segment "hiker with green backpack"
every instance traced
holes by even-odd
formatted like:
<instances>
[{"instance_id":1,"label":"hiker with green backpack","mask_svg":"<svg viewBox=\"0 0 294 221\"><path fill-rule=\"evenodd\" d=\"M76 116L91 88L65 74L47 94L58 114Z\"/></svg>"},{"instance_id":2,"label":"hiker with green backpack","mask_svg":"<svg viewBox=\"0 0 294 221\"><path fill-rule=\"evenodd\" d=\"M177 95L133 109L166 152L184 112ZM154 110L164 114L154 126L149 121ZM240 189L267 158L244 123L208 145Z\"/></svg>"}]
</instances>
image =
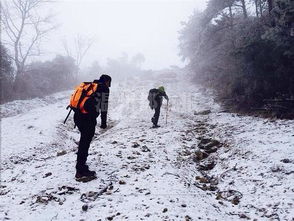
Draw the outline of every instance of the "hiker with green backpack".
<instances>
[{"instance_id":1,"label":"hiker with green backpack","mask_svg":"<svg viewBox=\"0 0 294 221\"><path fill-rule=\"evenodd\" d=\"M151 128L156 128L160 127L158 124L158 122L160 114L160 109L162 104L163 98L164 97L167 101L168 103L169 99L165 91L165 88L162 86L161 85L158 89L154 88L149 91L148 99L149 101L149 105L152 110L154 109L155 111L154 115L151 120L152 124L153 122L153 127Z\"/></svg>"},{"instance_id":2,"label":"hiker with green backpack","mask_svg":"<svg viewBox=\"0 0 294 221\"><path fill-rule=\"evenodd\" d=\"M71 97L70 103L69 107L74 111L74 121L79 130L81 135L80 138L77 155L76 169L75 180L84 182L92 180L96 178L96 171L91 171L86 163L88 155L88 151L93 137L95 133L95 129L97 122L96 118L101 114L101 124L100 128L105 129L107 128L107 114L108 108L109 88L111 85L111 77L107 75L101 75L100 79L92 82L84 82L79 85L74 92Z\"/></svg>"}]
</instances>

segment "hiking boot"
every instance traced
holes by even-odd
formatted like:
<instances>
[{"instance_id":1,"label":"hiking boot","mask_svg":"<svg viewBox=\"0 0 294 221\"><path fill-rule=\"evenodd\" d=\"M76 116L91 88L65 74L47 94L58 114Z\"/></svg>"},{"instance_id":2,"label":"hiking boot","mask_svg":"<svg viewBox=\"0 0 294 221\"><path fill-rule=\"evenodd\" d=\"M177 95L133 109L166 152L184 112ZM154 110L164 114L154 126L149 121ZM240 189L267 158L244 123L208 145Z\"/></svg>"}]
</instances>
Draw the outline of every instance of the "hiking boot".
<instances>
[{"instance_id":1,"label":"hiking boot","mask_svg":"<svg viewBox=\"0 0 294 221\"><path fill-rule=\"evenodd\" d=\"M152 129L153 128L159 128L161 126L159 125L153 125Z\"/></svg>"},{"instance_id":2,"label":"hiking boot","mask_svg":"<svg viewBox=\"0 0 294 221\"><path fill-rule=\"evenodd\" d=\"M93 180L97 178L96 176L96 172L94 171L86 170L88 171L77 171L75 176L76 180L76 181L81 182L87 182Z\"/></svg>"},{"instance_id":3,"label":"hiking boot","mask_svg":"<svg viewBox=\"0 0 294 221\"><path fill-rule=\"evenodd\" d=\"M76 166L76 171L80 173L78 174L83 174L92 176L96 175L96 172L94 171L89 170L89 166L88 165L84 165L82 166Z\"/></svg>"}]
</instances>

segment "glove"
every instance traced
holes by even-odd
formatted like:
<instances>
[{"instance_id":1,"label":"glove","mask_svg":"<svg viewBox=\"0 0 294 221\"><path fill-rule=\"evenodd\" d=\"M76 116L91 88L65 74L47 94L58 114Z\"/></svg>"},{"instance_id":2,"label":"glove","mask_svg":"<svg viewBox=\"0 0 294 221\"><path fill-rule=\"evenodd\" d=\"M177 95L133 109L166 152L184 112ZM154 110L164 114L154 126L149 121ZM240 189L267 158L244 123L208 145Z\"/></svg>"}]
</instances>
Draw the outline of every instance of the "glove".
<instances>
[{"instance_id":1,"label":"glove","mask_svg":"<svg viewBox=\"0 0 294 221\"><path fill-rule=\"evenodd\" d=\"M106 124L102 124L100 127L100 128L105 129L107 128L107 125Z\"/></svg>"}]
</instances>

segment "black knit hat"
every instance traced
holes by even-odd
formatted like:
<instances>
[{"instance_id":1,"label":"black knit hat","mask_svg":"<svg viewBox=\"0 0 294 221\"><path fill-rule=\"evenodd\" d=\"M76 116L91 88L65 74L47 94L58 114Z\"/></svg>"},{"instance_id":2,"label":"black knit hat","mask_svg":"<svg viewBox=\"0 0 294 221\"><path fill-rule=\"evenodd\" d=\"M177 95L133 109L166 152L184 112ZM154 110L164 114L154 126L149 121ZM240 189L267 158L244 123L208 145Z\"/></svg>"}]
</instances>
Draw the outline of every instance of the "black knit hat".
<instances>
[{"instance_id":1,"label":"black knit hat","mask_svg":"<svg viewBox=\"0 0 294 221\"><path fill-rule=\"evenodd\" d=\"M111 82L112 78L108 75L104 74L102 75L101 75L99 80L104 83L108 81L109 81L109 86L111 86Z\"/></svg>"}]
</instances>

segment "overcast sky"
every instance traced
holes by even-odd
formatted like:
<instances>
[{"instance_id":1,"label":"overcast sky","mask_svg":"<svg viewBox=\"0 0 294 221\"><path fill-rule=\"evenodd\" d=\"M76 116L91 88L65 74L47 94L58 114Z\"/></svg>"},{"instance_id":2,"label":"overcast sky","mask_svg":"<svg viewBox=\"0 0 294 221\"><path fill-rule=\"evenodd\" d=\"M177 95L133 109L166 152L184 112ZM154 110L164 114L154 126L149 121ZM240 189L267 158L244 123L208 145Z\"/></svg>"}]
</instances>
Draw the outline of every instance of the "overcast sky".
<instances>
[{"instance_id":1,"label":"overcast sky","mask_svg":"<svg viewBox=\"0 0 294 221\"><path fill-rule=\"evenodd\" d=\"M63 0L54 2L54 9L57 13L56 21L60 24L59 28L51 37L49 43L52 53L63 51L61 45L62 39L71 39L78 34L94 38L95 42L85 59L84 66L95 60L103 64L108 57L115 58L120 57L125 51L130 57L139 52L145 55L146 60L143 67L155 69L167 68L171 65L183 65L178 55L178 32L181 28L181 21L186 21L192 13L194 9L199 10L203 10L206 4L206 0L183 0L179 1L171 0L122 0L118 1L88 0Z\"/></svg>"}]
</instances>

